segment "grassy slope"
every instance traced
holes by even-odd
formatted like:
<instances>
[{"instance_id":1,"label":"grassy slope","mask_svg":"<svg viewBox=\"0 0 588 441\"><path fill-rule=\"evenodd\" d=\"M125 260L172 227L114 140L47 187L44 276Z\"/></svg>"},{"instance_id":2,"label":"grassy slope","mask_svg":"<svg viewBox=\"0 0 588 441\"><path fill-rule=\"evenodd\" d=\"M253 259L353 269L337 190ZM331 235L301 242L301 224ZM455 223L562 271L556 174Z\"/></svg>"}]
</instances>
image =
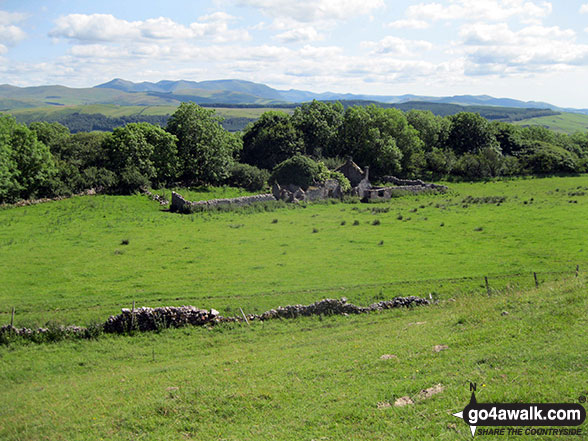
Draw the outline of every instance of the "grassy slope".
<instances>
[{"instance_id":1,"label":"grassy slope","mask_svg":"<svg viewBox=\"0 0 588 441\"><path fill-rule=\"evenodd\" d=\"M347 297L359 304L399 294L435 292L442 302L437 306L354 317L309 318L211 329L184 329L132 336L107 336L95 341L66 341L54 344L0 346L0 439L13 440L184 440L309 440L314 439L471 440L468 427L450 414L462 410L469 398L468 382L477 382L479 402L574 402L580 394L586 395L588 302L585 276L532 288L532 269L545 281L547 271L572 270L577 262L585 270L588 259L585 235L588 196L568 194L587 190L588 176L471 184L452 184L455 193L444 196L409 197L374 205L320 205L262 213L214 213L185 216L166 213L146 197L81 197L49 204L0 210L0 310L17 307L17 325L54 318L80 323L104 317L135 298L139 305L190 304L231 312L240 307L253 311L293 302L308 303L326 295ZM445 392L411 407L378 409L378 405L441 383ZM502 206L459 203L466 196L508 195ZM486 296L481 275L520 272L522 277L491 278L492 296ZM231 195L231 190L200 194L207 198ZM466 275L477 276L473 279L424 281ZM444 343L450 348L436 355L431 347ZM371 209L392 208L388 213L372 214ZM379 360L382 354L395 354L399 359ZM127 247L120 244L122 238L131 239Z\"/></svg>"},{"instance_id":2,"label":"grassy slope","mask_svg":"<svg viewBox=\"0 0 588 441\"><path fill-rule=\"evenodd\" d=\"M478 383L477 399L482 402L573 402L586 390L588 341L585 336L588 319L588 297L584 278L520 292L508 291L492 294L457 295L455 301L445 301L436 306L355 317L309 318L212 329L188 328L144 335L103 337L96 341L0 347L0 398L6 404L0 407L0 438L7 440L254 440L352 440L470 440L469 427L450 414L463 410L469 399L468 382ZM413 406L378 408L378 403L393 403L399 397L408 395L416 399L420 390L442 383L445 391ZM433 353L432 347L441 343L450 346L445 352ZM399 359L380 360L382 354L395 354ZM538 439L531 436L514 437L504 436L500 439Z\"/></svg>"},{"instance_id":3,"label":"grassy slope","mask_svg":"<svg viewBox=\"0 0 588 441\"><path fill-rule=\"evenodd\" d=\"M443 196L405 197L383 204L322 204L257 213L202 213L186 216L166 212L144 196L117 197L99 196L82 197L41 205L0 210L0 322L7 322L11 306L17 307L17 324L44 323L49 320L80 324L102 319L135 301L137 305L192 304L229 313L241 307L256 313L284 303L309 303L321 297L346 295L351 301L364 304L379 298L403 294L425 294L431 291L448 298L456 291L478 289L486 274L494 287L512 283L522 286L532 285L531 271L537 271L543 280L551 278L549 271L573 271L576 264L588 265L588 249L584 235L588 208L588 195L569 196L579 188L588 189L588 177L537 179L474 184L450 184L454 192ZM508 196L503 205L476 204L464 207L461 201L467 196ZM203 198L232 195L225 193L207 193ZM520 277L499 277L520 272ZM120 244L126 238L130 245ZM195 200L198 194L187 195Z\"/></svg>"},{"instance_id":4,"label":"grassy slope","mask_svg":"<svg viewBox=\"0 0 588 441\"><path fill-rule=\"evenodd\" d=\"M17 117L20 115L32 117L38 120L50 119L55 117L69 115L74 113L89 114L102 114L109 117L116 117L136 115L166 115L173 114L178 105L160 106L119 106L108 104L94 104L90 105L72 106L62 107L56 106L27 109L19 109L9 112ZM259 118L265 111L276 110L292 114L293 109L274 109L270 107L248 108L225 108L219 107L214 109L217 114L225 118L237 117L252 118Z\"/></svg>"},{"instance_id":5,"label":"grassy slope","mask_svg":"<svg viewBox=\"0 0 588 441\"><path fill-rule=\"evenodd\" d=\"M571 113L563 113L559 115L532 118L514 122L514 124L525 126L531 126L535 125L544 126L551 130L552 130L564 133L572 134L578 131L583 132L588 131L588 115Z\"/></svg>"}]
</instances>

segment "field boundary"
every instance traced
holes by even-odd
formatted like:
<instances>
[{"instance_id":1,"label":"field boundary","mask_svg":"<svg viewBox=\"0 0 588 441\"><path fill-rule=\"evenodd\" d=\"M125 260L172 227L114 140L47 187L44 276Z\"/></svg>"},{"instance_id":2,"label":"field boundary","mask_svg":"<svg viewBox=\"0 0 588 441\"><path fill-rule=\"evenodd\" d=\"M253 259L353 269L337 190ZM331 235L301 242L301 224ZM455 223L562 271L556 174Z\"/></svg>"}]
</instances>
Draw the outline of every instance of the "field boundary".
<instances>
[{"instance_id":1,"label":"field boundary","mask_svg":"<svg viewBox=\"0 0 588 441\"><path fill-rule=\"evenodd\" d=\"M375 283L368 283L340 286L305 288L283 291L263 291L247 294L230 293L219 295L204 295L196 297L190 296L168 298L167 301L172 302L193 301L198 300L205 301L227 299L249 299L259 297L281 297L294 294L325 293L345 292L351 290L390 287L408 285L421 285L439 283L471 282L478 280L480 284L480 292L486 291L489 296L497 290L492 285L492 281L525 277L522 281L528 282L529 287L537 287L544 282L544 276L557 276L552 280L561 280L566 277L556 277L567 275L571 278L577 278L586 264L577 264L568 270L554 271L529 271L513 273L492 273L455 277L409 280ZM62 312L75 311L83 309L90 309L97 306L123 308L129 306L123 302L103 303L98 304L74 306L66 308L58 308ZM0 312L0 317L5 316L14 318L14 310L19 311L18 305L11 305L9 310ZM55 309L36 309L24 308L26 312L51 312ZM431 291L420 294L424 296L431 295ZM7 322L0 318L0 323ZM143 302L139 297L138 302ZM134 308L135 300L132 301Z\"/></svg>"}]
</instances>

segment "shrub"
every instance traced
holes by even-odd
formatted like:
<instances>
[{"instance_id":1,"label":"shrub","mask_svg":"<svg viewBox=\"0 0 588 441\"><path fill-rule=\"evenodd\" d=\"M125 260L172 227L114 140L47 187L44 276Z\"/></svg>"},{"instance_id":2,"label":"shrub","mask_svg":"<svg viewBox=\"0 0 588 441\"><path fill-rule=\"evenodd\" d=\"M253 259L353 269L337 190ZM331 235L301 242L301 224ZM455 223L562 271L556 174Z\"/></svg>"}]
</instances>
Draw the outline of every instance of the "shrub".
<instances>
[{"instance_id":1,"label":"shrub","mask_svg":"<svg viewBox=\"0 0 588 441\"><path fill-rule=\"evenodd\" d=\"M341 191L345 193L351 191L351 185L349 180L340 172L332 171L327 167L323 161L318 162L319 172L317 178L317 182L322 183L329 179L338 181L341 187Z\"/></svg>"},{"instance_id":2,"label":"shrub","mask_svg":"<svg viewBox=\"0 0 588 441\"><path fill-rule=\"evenodd\" d=\"M576 172L579 168L579 159L575 154L557 146L540 141L536 141L531 144L525 150L521 152L520 159L523 167L534 173L541 173Z\"/></svg>"},{"instance_id":3,"label":"shrub","mask_svg":"<svg viewBox=\"0 0 588 441\"><path fill-rule=\"evenodd\" d=\"M291 184L299 186L305 190L317 180L319 176L320 168L318 164L310 158L301 155L297 155L278 164L274 169L270 179L271 182L276 182L282 185L286 185Z\"/></svg>"},{"instance_id":4,"label":"shrub","mask_svg":"<svg viewBox=\"0 0 588 441\"><path fill-rule=\"evenodd\" d=\"M266 185L269 178L270 174L267 170L260 169L254 166L247 164L236 163L230 168L227 183L232 186L244 188L250 191L258 191L263 189Z\"/></svg>"}]
</instances>

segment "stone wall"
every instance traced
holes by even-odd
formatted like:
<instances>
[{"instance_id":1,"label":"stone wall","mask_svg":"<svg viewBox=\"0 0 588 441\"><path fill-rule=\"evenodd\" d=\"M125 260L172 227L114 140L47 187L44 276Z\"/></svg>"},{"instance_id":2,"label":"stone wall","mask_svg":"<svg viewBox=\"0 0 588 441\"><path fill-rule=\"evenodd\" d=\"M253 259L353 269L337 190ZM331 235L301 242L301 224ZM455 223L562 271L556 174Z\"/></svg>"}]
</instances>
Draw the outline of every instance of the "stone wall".
<instances>
[{"instance_id":1,"label":"stone wall","mask_svg":"<svg viewBox=\"0 0 588 441\"><path fill-rule=\"evenodd\" d=\"M344 196L340 185L337 180L330 179L320 186L311 186L305 191L300 187L294 185L290 185L282 187L278 183L274 183L272 187L272 193L275 198L287 202L294 203L306 201L310 202L320 200L331 198L341 199Z\"/></svg>"},{"instance_id":2,"label":"stone wall","mask_svg":"<svg viewBox=\"0 0 588 441\"><path fill-rule=\"evenodd\" d=\"M414 189L416 187L421 187L432 190L437 190L444 191L449 190L447 186L430 183L427 183L421 180L412 180L400 179L393 176L384 176L381 181L391 183L398 187L401 187L409 191Z\"/></svg>"},{"instance_id":3,"label":"stone wall","mask_svg":"<svg viewBox=\"0 0 588 441\"><path fill-rule=\"evenodd\" d=\"M363 307L348 303L346 298L338 299L324 299L309 305L290 305L269 310L261 314L253 314L230 317L223 317L214 309L206 310L191 306L151 308L143 307L132 310L124 307L119 315L111 316L105 323L98 325L101 331L108 333L126 333L132 331L154 331L169 328L176 328L189 325L196 326L214 325L221 323L238 323L246 321L262 321L274 319L284 319L316 315L339 315L362 314L396 308L429 305L430 301L426 299L414 296L392 298L391 300L377 302L367 307ZM30 337L50 333L59 333L63 336L76 336L81 337L88 336L91 331L88 328L74 325L55 329L43 328L18 328L8 325L0 327L0 336L7 334L25 337Z\"/></svg>"},{"instance_id":4,"label":"stone wall","mask_svg":"<svg viewBox=\"0 0 588 441\"><path fill-rule=\"evenodd\" d=\"M171 210L174 211L184 212L196 208L200 208L204 209L222 206L244 206L254 204L254 203L276 201L276 198L271 194L263 194L233 198L214 199L203 201L189 201L184 198L178 193L172 192Z\"/></svg>"}]
</instances>

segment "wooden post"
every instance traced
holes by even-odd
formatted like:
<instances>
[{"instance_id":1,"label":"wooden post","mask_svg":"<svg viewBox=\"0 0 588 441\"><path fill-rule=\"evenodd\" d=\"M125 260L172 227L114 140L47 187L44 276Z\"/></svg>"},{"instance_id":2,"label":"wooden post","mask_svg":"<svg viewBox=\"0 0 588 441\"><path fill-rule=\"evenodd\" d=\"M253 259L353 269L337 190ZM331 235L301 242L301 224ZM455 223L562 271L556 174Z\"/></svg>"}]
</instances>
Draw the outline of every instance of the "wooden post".
<instances>
[{"instance_id":1,"label":"wooden post","mask_svg":"<svg viewBox=\"0 0 588 441\"><path fill-rule=\"evenodd\" d=\"M241 309L243 308L239 308L242 314L245 321L248 325L250 325L246 316L244 313L245 312Z\"/></svg>"},{"instance_id":2,"label":"wooden post","mask_svg":"<svg viewBox=\"0 0 588 441\"><path fill-rule=\"evenodd\" d=\"M132 313L134 313L135 309L135 300L133 300L132 307Z\"/></svg>"},{"instance_id":3,"label":"wooden post","mask_svg":"<svg viewBox=\"0 0 588 441\"><path fill-rule=\"evenodd\" d=\"M15 308L13 307L12 306L11 319L11 324L10 322L11 329L13 327L14 323Z\"/></svg>"},{"instance_id":4,"label":"wooden post","mask_svg":"<svg viewBox=\"0 0 588 441\"><path fill-rule=\"evenodd\" d=\"M490 289L488 278L487 276L484 277L485 281L485 283L488 296L489 295L491 294Z\"/></svg>"},{"instance_id":5,"label":"wooden post","mask_svg":"<svg viewBox=\"0 0 588 441\"><path fill-rule=\"evenodd\" d=\"M537 273L535 272L533 273L534 277L535 283L536 288L538 288L539 284L537 276Z\"/></svg>"},{"instance_id":6,"label":"wooden post","mask_svg":"<svg viewBox=\"0 0 588 441\"><path fill-rule=\"evenodd\" d=\"M576 269L575 276L577 279L579 276L579 265L576 265Z\"/></svg>"}]
</instances>

